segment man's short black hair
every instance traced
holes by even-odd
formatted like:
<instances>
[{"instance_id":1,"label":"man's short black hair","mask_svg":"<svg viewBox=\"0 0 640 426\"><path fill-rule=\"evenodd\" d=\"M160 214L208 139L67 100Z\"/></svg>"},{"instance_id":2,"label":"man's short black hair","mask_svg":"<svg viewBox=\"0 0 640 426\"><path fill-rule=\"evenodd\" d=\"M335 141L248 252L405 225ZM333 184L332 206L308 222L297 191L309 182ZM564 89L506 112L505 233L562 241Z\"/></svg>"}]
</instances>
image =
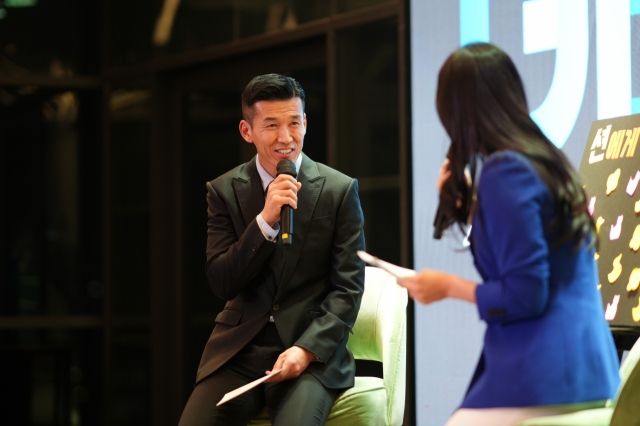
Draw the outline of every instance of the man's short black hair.
<instances>
[{"instance_id":1,"label":"man's short black hair","mask_svg":"<svg viewBox=\"0 0 640 426\"><path fill-rule=\"evenodd\" d=\"M303 112L305 105L305 93L298 81L291 77L284 76L279 74L272 73L258 76L252 79L245 88L242 94L242 106L243 118L251 124L253 116L252 107L256 102L263 101L288 100L296 97L301 99Z\"/></svg>"}]
</instances>

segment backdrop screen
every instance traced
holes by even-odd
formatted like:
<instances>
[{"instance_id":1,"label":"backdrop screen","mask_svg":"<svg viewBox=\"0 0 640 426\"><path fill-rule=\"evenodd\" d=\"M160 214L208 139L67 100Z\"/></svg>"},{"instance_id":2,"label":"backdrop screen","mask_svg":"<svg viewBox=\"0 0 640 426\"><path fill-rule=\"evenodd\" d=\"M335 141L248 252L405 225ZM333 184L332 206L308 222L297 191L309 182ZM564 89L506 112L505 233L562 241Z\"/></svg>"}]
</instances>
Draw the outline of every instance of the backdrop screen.
<instances>
[{"instance_id":1,"label":"backdrop screen","mask_svg":"<svg viewBox=\"0 0 640 426\"><path fill-rule=\"evenodd\" d=\"M489 41L501 47L512 57L523 79L532 116L551 140L564 151L577 169L580 165L592 122L640 112L640 0L410 0L411 21L412 123L414 230L415 269L431 267L457 273L471 279L478 279L468 251L464 249L460 235L448 231L440 242L432 239L432 224L437 204L435 181L449 142L435 111L435 97L438 71L448 55L459 46L475 41ZM472 305L446 300L429 306L417 306L415 312L416 370L416 406L419 425L442 425L461 401L479 355L484 327Z\"/></svg>"}]
</instances>

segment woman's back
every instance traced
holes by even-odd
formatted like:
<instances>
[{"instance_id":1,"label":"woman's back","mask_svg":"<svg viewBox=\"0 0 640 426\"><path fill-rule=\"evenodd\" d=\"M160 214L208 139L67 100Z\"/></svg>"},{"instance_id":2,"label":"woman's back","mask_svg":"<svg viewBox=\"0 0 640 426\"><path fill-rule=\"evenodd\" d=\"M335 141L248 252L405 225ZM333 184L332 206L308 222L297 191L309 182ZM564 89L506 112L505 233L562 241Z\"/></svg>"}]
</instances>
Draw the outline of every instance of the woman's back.
<instances>
[{"instance_id":1,"label":"woman's back","mask_svg":"<svg viewBox=\"0 0 640 426\"><path fill-rule=\"evenodd\" d=\"M597 288L597 272L592 250L584 240L578 251L574 250L575 240L556 247L558 232L549 231L555 212L555 202L552 194L540 178L534 166L524 155L511 151L498 151L487 158L480 175L471 241L476 266L484 281L475 291L480 316L488 324L482 357L462 406L466 408L499 407L515 407L569 403L607 399L613 396L618 384L618 362L610 331L604 317L601 298Z\"/></svg>"}]
</instances>

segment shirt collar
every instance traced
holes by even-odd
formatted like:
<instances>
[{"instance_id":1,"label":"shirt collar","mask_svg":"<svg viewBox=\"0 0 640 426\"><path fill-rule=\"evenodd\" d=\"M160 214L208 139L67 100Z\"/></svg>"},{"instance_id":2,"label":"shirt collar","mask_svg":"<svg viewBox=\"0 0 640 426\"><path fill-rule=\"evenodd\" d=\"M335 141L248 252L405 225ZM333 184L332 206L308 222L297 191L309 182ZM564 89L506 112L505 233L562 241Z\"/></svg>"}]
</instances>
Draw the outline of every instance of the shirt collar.
<instances>
[{"instance_id":1,"label":"shirt collar","mask_svg":"<svg viewBox=\"0 0 640 426\"><path fill-rule=\"evenodd\" d=\"M261 164L259 160L259 156L256 154L256 166L262 182L263 190L266 190L267 187L275 178L268 173ZM302 154L300 153L295 162L296 172L297 173L299 172L302 160Z\"/></svg>"}]
</instances>

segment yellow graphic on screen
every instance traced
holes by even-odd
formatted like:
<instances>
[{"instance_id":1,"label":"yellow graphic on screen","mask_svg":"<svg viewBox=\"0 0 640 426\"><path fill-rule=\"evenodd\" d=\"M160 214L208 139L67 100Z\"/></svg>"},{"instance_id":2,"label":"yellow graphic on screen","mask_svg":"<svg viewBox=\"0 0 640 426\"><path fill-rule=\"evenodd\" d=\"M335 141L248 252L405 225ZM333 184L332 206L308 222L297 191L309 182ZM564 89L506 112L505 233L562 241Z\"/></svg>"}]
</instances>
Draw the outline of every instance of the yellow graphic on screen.
<instances>
[{"instance_id":1,"label":"yellow graphic on screen","mask_svg":"<svg viewBox=\"0 0 640 426\"><path fill-rule=\"evenodd\" d=\"M596 230L598 234L600 230L600 228L605 221L604 217L599 216L596 222Z\"/></svg>"},{"instance_id":2,"label":"yellow graphic on screen","mask_svg":"<svg viewBox=\"0 0 640 426\"><path fill-rule=\"evenodd\" d=\"M606 194L609 195L614 191L615 191L618 185L620 176L621 174L621 170L619 167L618 169L610 175L609 176L607 180L606 189Z\"/></svg>"},{"instance_id":3,"label":"yellow graphic on screen","mask_svg":"<svg viewBox=\"0 0 640 426\"><path fill-rule=\"evenodd\" d=\"M637 225L635 229L632 237L628 246L636 252L640 249L640 225Z\"/></svg>"},{"instance_id":4,"label":"yellow graphic on screen","mask_svg":"<svg viewBox=\"0 0 640 426\"><path fill-rule=\"evenodd\" d=\"M608 275L608 279L611 285L612 284L620 277L620 276L622 272L622 267L620 262L622 255L623 254L620 254L614 259L613 264L613 269Z\"/></svg>"},{"instance_id":5,"label":"yellow graphic on screen","mask_svg":"<svg viewBox=\"0 0 640 426\"><path fill-rule=\"evenodd\" d=\"M634 209L635 213L640 213L640 200L638 200L635 204Z\"/></svg>"},{"instance_id":6,"label":"yellow graphic on screen","mask_svg":"<svg viewBox=\"0 0 640 426\"><path fill-rule=\"evenodd\" d=\"M630 275L629 280L629 281L626 288L629 292L637 290L640 285L640 268L634 268Z\"/></svg>"},{"instance_id":7,"label":"yellow graphic on screen","mask_svg":"<svg viewBox=\"0 0 640 426\"><path fill-rule=\"evenodd\" d=\"M635 322L640 322L640 296L638 306L632 308L632 317L634 321Z\"/></svg>"},{"instance_id":8,"label":"yellow graphic on screen","mask_svg":"<svg viewBox=\"0 0 640 426\"><path fill-rule=\"evenodd\" d=\"M595 252L594 256L594 260L598 260L600 256L598 252Z\"/></svg>"}]
</instances>

